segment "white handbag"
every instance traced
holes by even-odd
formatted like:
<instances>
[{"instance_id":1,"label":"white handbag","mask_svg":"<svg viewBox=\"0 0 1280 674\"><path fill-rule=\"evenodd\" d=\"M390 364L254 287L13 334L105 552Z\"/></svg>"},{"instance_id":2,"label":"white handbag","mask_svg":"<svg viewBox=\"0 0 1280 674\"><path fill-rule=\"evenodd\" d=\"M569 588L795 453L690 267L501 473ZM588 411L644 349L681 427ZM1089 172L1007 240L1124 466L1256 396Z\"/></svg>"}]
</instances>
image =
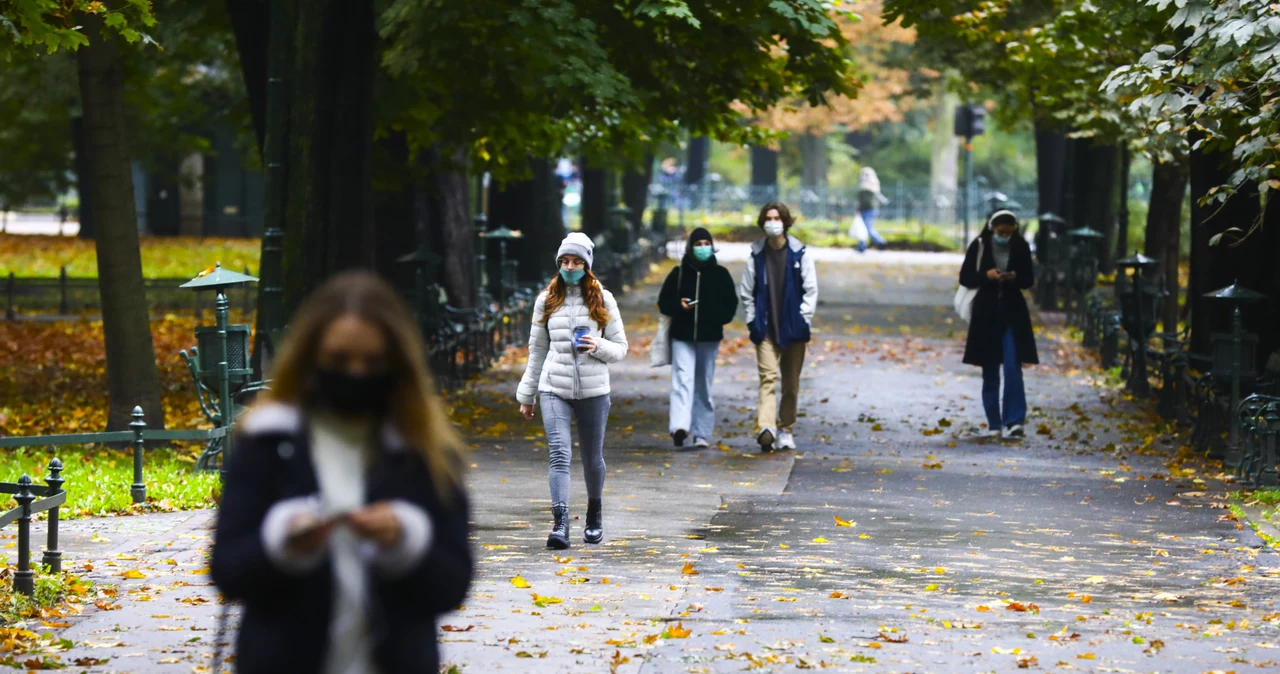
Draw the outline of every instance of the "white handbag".
<instances>
[{"instance_id":1,"label":"white handbag","mask_svg":"<svg viewBox=\"0 0 1280 674\"><path fill-rule=\"evenodd\" d=\"M672 361L671 348L671 333L672 317L660 313L659 315L657 331L650 345L650 367L659 367L670 365ZM683 261L678 270L677 294L679 294L683 273Z\"/></svg>"},{"instance_id":2,"label":"white handbag","mask_svg":"<svg viewBox=\"0 0 1280 674\"><path fill-rule=\"evenodd\" d=\"M865 242L869 241L869 232L864 220L859 212L855 212L852 222L848 231L848 236L858 242Z\"/></svg>"},{"instance_id":3,"label":"white handbag","mask_svg":"<svg viewBox=\"0 0 1280 674\"><path fill-rule=\"evenodd\" d=\"M976 288L972 289L959 284L956 291L953 302L956 313L966 322L970 322L972 314L972 305L978 291ZM978 247L978 251L975 266L975 271L980 271L982 258L984 254L984 247L981 238L977 239Z\"/></svg>"}]
</instances>

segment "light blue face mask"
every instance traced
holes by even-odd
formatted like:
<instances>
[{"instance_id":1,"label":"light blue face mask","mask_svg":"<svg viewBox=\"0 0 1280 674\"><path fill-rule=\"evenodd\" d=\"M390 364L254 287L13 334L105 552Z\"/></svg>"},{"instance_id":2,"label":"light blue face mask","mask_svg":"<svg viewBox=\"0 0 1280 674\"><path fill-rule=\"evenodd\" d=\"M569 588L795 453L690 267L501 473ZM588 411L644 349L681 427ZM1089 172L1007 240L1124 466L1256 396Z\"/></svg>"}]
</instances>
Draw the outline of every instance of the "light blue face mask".
<instances>
[{"instance_id":1,"label":"light blue face mask","mask_svg":"<svg viewBox=\"0 0 1280 674\"><path fill-rule=\"evenodd\" d=\"M585 269L571 270L562 267L559 271L561 278L570 285L576 285L581 281L585 274Z\"/></svg>"},{"instance_id":2,"label":"light blue face mask","mask_svg":"<svg viewBox=\"0 0 1280 674\"><path fill-rule=\"evenodd\" d=\"M1006 245L1010 243L1012 236L1001 236L993 234L994 242L1000 245Z\"/></svg>"},{"instance_id":3,"label":"light blue face mask","mask_svg":"<svg viewBox=\"0 0 1280 674\"><path fill-rule=\"evenodd\" d=\"M700 262L704 262L711 258L714 252L712 246L706 245L708 246L694 246L692 250L696 260Z\"/></svg>"}]
</instances>

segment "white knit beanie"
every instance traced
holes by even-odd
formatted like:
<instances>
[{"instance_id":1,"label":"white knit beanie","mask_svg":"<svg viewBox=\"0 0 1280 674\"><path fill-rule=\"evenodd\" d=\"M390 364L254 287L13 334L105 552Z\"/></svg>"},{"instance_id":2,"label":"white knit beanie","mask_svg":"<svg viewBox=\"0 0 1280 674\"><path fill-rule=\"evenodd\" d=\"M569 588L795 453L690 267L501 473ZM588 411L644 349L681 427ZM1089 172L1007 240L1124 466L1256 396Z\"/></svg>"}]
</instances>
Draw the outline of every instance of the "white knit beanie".
<instances>
[{"instance_id":1,"label":"white knit beanie","mask_svg":"<svg viewBox=\"0 0 1280 674\"><path fill-rule=\"evenodd\" d=\"M557 262L563 255L574 255L584 260L588 269L592 267L594 242L588 236L580 232L571 232L565 238L560 245L556 255Z\"/></svg>"}]
</instances>

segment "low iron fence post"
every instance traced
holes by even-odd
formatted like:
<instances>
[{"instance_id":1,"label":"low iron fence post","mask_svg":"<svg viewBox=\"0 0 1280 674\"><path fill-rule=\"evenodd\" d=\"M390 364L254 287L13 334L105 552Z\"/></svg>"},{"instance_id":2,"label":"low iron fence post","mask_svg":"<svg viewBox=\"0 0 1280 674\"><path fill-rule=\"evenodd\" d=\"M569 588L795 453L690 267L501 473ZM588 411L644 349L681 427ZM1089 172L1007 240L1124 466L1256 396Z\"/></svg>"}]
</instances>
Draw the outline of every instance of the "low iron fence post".
<instances>
[{"instance_id":1,"label":"low iron fence post","mask_svg":"<svg viewBox=\"0 0 1280 674\"><path fill-rule=\"evenodd\" d=\"M66 267L64 264L60 269L59 280L59 314L66 315L69 313L68 293L68 279Z\"/></svg>"},{"instance_id":2,"label":"low iron fence post","mask_svg":"<svg viewBox=\"0 0 1280 674\"><path fill-rule=\"evenodd\" d=\"M58 539L59 507L55 506L48 510L47 523L48 524L46 549L43 554L42 563L47 566L52 573L61 573L61 553L58 549ZM49 475L45 480L50 490L50 497L61 491L65 481L62 477L63 463L57 458L53 458L49 466Z\"/></svg>"},{"instance_id":3,"label":"low iron fence post","mask_svg":"<svg viewBox=\"0 0 1280 674\"><path fill-rule=\"evenodd\" d=\"M30 507L35 498L30 488L32 484L31 478L27 474L23 474L18 481L19 489L14 498L18 502L22 512L18 520L19 527L18 534L18 568L14 575L13 586L14 591L31 596L34 592L34 574L30 567L30 528L31 512Z\"/></svg>"},{"instance_id":4,"label":"low iron fence post","mask_svg":"<svg viewBox=\"0 0 1280 674\"><path fill-rule=\"evenodd\" d=\"M134 469L133 482L130 491L133 503L144 503L146 499L146 487L143 480L143 456L145 445L143 434L147 426L144 420L144 414L141 406L135 406L132 413L132 420L128 427L134 432L133 450Z\"/></svg>"},{"instance_id":5,"label":"low iron fence post","mask_svg":"<svg viewBox=\"0 0 1280 674\"><path fill-rule=\"evenodd\" d=\"M15 319L14 297L15 289L15 273L10 271L7 281L7 296L6 319L11 321Z\"/></svg>"}]
</instances>

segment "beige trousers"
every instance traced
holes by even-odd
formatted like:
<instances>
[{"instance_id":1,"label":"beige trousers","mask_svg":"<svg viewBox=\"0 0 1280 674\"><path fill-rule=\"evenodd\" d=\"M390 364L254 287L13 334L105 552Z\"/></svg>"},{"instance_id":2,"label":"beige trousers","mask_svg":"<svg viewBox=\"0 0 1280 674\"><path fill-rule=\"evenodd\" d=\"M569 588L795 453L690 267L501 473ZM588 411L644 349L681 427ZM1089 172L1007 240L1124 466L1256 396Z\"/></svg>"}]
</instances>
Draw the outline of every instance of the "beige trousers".
<instances>
[{"instance_id":1,"label":"beige trousers","mask_svg":"<svg viewBox=\"0 0 1280 674\"><path fill-rule=\"evenodd\" d=\"M806 343L797 343L781 348L766 338L756 348L760 384L757 420L757 432L762 429L790 430L796 421L799 384L806 348ZM775 391L780 375L782 392L780 413Z\"/></svg>"}]
</instances>

